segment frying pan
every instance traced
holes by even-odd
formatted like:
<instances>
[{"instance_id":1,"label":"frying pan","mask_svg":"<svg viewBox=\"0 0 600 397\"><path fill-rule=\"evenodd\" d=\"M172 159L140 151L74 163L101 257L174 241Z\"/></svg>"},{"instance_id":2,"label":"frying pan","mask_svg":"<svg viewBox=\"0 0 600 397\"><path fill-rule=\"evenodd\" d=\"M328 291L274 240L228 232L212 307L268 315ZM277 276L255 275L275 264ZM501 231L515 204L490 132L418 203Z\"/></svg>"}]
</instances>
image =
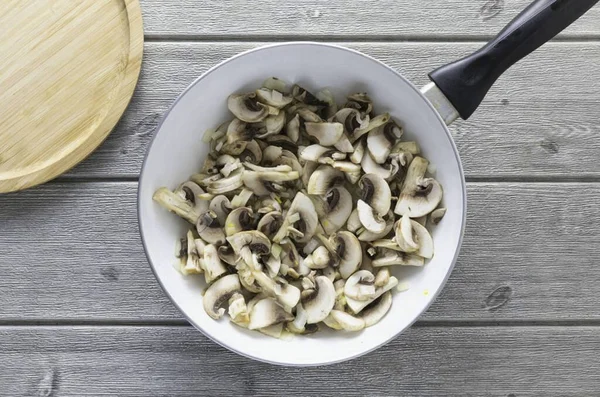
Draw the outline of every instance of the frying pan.
<instances>
[{"instance_id":1,"label":"frying pan","mask_svg":"<svg viewBox=\"0 0 600 397\"><path fill-rule=\"evenodd\" d=\"M343 47L316 43L286 43L263 47L240 54L214 67L189 86L174 103L161 122L146 156L141 175L138 200L138 211L141 235L148 259L159 282L169 297L194 326L216 342L242 355L274 364L304 366L330 364L359 356L379 347L409 327L429 306L442 289L456 261L464 232L466 212L466 195L464 175L459 156L447 126L458 118L466 119L474 112L498 77L512 65L553 37L590 9L599 0L538 0L516 17L495 39L473 54L435 70L429 75L432 82L420 91L395 71L371 57ZM214 321L203 311L200 291L205 287L201 279L181 276L173 267L175 241L185 234L187 226L152 202L153 191L162 186L175 187L200 168L210 148L200 140L204 131L230 118L225 104L229 94L254 90L270 75L314 89L328 86L340 103L346 94L354 92L369 92L378 113L386 111L402 123L406 139L419 141L423 154L437 169L436 177L444 189L444 206L448 209L444 219L432 232L435 248L434 258L421 269L395 269L398 278L408 281L411 289L395 296L391 310L381 322L359 333L330 332L322 331L312 336L297 337L291 340L279 340L237 327L226 321Z\"/></svg>"}]
</instances>

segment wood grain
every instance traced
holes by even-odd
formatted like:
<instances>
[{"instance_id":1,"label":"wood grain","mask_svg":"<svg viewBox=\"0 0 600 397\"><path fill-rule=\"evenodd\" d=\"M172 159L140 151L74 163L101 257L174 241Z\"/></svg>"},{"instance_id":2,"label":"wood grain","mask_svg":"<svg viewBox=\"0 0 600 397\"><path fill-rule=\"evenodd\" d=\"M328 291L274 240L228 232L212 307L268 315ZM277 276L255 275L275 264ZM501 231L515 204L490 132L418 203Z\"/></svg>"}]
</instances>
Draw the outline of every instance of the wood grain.
<instances>
[{"instance_id":1,"label":"wood grain","mask_svg":"<svg viewBox=\"0 0 600 397\"><path fill-rule=\"evenodd\" d=\"M469 121L459 121L451 128L463 160L466 173L469 178L596 178L600 176L597 145L600 134L600 117L597 109L600 104L600 94L593 82L600 79L600 53L595 42L579 43L550 43L518 64L500 79L480 108ZM260 45L258 43L150 43L146 47L146 58L139 85L129 110L109 138L93 156L74 170L70 175L81 177L135 177L139 172L144 154L162 115L181 91L198 76L215 64L239 52ZM477 48L479 43L345 43L350 47L360 50L387 63L418 85L426 84L427 72L444 63L462 56Z\"/></svg>"},{"instance_id":2,"label":"wood grain","mask_svg":"<svg viewBox=\"0 0 600 397\"><path fill-rule=\"evenodd\" d=\"M244 38L248 37L269 39L278 38L321 38L334 39L338 37L363 39L376 38L391 38L398 39L451 37L458 38L489 36L495 35L514 17L532 1L526 0L469 0L436 1L406 0L401 3L393 0L334 0L330 1L308 0L299 2L292 0L267 0L256 3L239 0L218 1L186 0L171 2L160 0L141 0L149 38ZM600 35L600 8L596 7L565 31L562 37L574 38Z\"/></svg>"},{"instance_id":3,"label":"wood grain","mask_svg":"<svg viewBox=\"0 0 600 397\"><path fill-rule=\"evenodd\" d=\"M83 1L61 0L51 2L8 0L0 4L0 25L2 29L0 68L0 182L0 193L23 189L44 182L61 174L85 158L103 141L122 115L134 91L141 65L143 46L143 33L140 7L137 0L119 0Z\"/></svg>"},{"instance_id":4,"label":"wood grain","mask_svg":"<svg viewBox=\"0 0 600 397\"><path fill-rule=\"evenodd\" d=\"M319 368L285 368L254 362L234 354L217 345L190 327L50 327L22 328L2 327L0 333L0 378L6 396L172 396L406 396L577 396L597 394L600 366L597 354L600 344L597 327L537 327L495 328L487 327L459 328L417 327L411 329L384 347L361 358L342 364Z\"/></svg>"},{"instance_id":5,"label":"wood grain","mask_svg":"<svg viewBox=\"0 0 600 397\"><path fill-rule=\"evenodd\" d=\"M136 183L53 183L32 190L0 197L0 223L2 227L0 243L0 294L3 303L0 307L0 322L7 324L38 320L165 321L178 320L182 317L162 292L149 268L138 235L136 213ZM600 320L598 290L595 275L600 258L597 248L600 232L596 221L600 215L597 199L600 195L600 184L508 183L471 183L468 188L469 206L466 237L458 263L443 293L423 318L429 321L581 321Z\"/></svg>"}]
</instances>

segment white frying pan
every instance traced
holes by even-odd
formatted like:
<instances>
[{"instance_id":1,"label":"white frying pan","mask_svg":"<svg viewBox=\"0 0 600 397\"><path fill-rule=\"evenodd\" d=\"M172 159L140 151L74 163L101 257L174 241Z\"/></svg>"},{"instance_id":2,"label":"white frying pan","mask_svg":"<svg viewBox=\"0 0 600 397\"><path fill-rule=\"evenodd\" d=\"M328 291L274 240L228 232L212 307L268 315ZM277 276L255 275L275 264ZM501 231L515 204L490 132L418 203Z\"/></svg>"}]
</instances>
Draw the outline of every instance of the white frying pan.
<instances>
[{"instance_id":1,"label":"white frying pan","mask_svg":"<svg viewBox=\"0 0 600 397\"><path fill-rule=\"evenodd\" d=\"M590 9L599 0L538 0L517 17L491 42L470 56L438 69L430 74L432 82L420 91L398 73L375 59L355 51L336 46L314 43L289 43L263 47L240 54L211 69L197 80L179 97L163 119L151 145L142 169L139 191L139 217L141 234L148 258L159 282L174 303L194 326L216 342L240 354L259 360L277 364L302 366L330 364L359 356L384 344L410 326L429 306L440 291L450 274L458 254L465 225L466 197L464 176L457 150L446 126L460 117L467 119L478 106L493 83L509 67L553 37ZM217 322L206 316L201 303L202 282L198 279L182 277L172 266L174 242L186 232L186 225L151 201L153 193L160 186L175 187L200 168L209 148L200 140L205 129L218 125L229 117L225 100L230 93L247 91L257 87L270 75L311 88L330 87L340 103L344 95L354 92L369 92L379 113L386 111L403 124L407 139L419 141L424 154L437 168L437 178L444 187L444 206L448 208L446 216L434 231L435 256L424 268L403 272L399 276L409 281L410 289L402 294L395 294L391 310L381 322L359 333L324 332L291 340L277 340L255 332L248 332L225 321ZM398 360L402 359L402 352L398 352Z\"/></svg>"}]
</instances>

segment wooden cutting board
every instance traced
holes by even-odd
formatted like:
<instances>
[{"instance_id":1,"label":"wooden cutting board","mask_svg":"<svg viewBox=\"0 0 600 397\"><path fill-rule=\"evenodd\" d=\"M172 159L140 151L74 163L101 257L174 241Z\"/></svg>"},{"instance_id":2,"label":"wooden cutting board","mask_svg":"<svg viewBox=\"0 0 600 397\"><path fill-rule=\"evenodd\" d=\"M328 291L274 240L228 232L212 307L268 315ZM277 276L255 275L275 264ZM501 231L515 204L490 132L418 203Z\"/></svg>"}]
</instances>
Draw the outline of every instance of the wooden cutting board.
<instances>
[{"instance_id":1,"label":"wooden cutting board","mask_svg":"<svg viewBox=\"0 0 600 397\"><path fill-rule=\"evenodd\" d=\"M47 181L67 171L85 158L100 145L114 127L129 103L140 72L143 49L143 29L139 0L0 0L0 193L24 189Z\"/></svg>"}]
</instances>

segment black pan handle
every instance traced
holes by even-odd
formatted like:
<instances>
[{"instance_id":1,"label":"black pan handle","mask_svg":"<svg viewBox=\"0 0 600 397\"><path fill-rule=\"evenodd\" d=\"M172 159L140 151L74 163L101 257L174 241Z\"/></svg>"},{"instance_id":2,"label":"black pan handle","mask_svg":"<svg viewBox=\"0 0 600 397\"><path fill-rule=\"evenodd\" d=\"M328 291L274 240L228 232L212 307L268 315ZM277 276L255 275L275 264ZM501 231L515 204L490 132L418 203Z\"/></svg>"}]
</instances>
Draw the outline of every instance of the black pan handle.
<instances>
[{"instance_id":1,"label":"black pan handle","mask_svg":"<svg viewBox=\"0 0 600 397\"><path fill-rule=\"evenodd\" d=\"M454 106L462 118L466 120L478 107L493 84L508 68L551 39L583 15L600 0L536 0L527 8L507 25L492 41L476 52L460 60L439 68L429 74L430 79L434 82Z\"/></svg>"}]
</instances>

